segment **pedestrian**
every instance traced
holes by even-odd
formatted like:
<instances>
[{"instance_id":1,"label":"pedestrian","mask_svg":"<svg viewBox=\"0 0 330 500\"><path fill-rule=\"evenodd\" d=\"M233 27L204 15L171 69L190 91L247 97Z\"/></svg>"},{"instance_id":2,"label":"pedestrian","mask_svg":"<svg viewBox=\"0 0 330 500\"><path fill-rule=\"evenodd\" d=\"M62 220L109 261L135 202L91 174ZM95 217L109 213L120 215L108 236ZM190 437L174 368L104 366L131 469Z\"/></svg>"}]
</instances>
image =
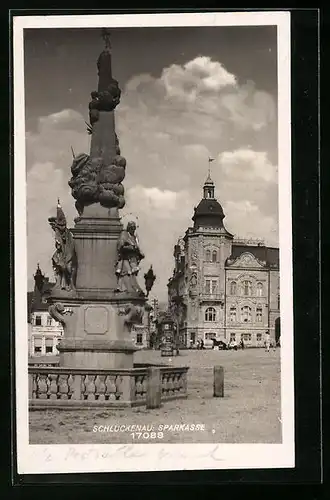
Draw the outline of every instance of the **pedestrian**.
<instances>
[{"instance_id":1,"label":"pedestrian","mask_svg":"<svg viewBox=\"0 0 330 500\"><path fill-rule=\"evenodd\" d=\"M204 342L201 338L200 344L200 348L201 350L204 349Z\"/></svg>"},{"instance_id":2,"label":"pedestrian","mask_svg":"<svg viewBox=\"0 0 330 500\"><path fill-rule=\"evenodd\" d=\"M241 338L240 346L242 350L243 348L243 351L245 347L243 338Z\"/></svg>"},{"instance_id":3,"label":"pedestrian","mask_svg":"<svg viewBox=\"0 0 330 500\"><path fill-rule=\"evenodd\" d=\"M265 336L265 348L266 352L269 352L270 350L270 344L271 344L269 331L266 331Z\"/></svg>"}]
</instances>

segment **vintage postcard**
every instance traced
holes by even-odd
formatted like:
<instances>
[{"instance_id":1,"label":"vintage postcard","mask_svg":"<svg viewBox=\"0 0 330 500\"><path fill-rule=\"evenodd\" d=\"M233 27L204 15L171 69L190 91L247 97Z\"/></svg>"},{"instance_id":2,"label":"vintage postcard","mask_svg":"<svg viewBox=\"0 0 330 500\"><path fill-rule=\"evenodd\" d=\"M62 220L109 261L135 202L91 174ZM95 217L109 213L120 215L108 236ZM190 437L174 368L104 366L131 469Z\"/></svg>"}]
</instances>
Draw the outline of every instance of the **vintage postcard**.
<instances>
[{"instance_id":1,"label":"vintage postcard","mask_svg":"<svg viewBox=\"0 0 330 500\"><path fill-rule=\"evenodd\" d=\"M17 458L18 474L294 467L293 301L292 292L290 89L290 12L228 12L224 13L48 16L15 16L13 22L15 225L15 322Z\"/></svg>"}]
</instances>

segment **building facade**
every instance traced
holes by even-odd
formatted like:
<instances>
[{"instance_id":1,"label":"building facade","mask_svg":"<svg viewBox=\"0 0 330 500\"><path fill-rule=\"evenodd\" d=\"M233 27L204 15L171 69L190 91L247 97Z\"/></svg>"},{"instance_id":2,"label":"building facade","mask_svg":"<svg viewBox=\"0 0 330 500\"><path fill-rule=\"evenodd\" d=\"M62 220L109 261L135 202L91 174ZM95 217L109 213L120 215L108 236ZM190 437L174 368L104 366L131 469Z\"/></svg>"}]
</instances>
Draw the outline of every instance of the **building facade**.
<instances>
[{"instance_id":1,"label":"building facade","mask_svg":"<svg viewBox=\"0 0 330 500\"><path fill-rule=\"evenodd\" d=\"M239 343L243 338L245 346L258 347L264 346L264 335L268 330L274 342L279 340L279 299L280 295L279 284L279 249L267 247L261 240L237 240L225 227L223 221L225 216L222 207L215 197L215 186L209 175L203 187L203 198L195 209L193 217L194 225L188 228L184 236L174 247L175 268L168 284L169 309L177 320L180 342L187 347L196 344L198 340L203 340L208 345L213 338L227 342L234 340Z\"/></svg>"},{"instance_id":2,"label":"building facade","mask_svg":"<svg viewBox=\"0 0 330 500\"><path fill-rule=\"evenodd\" d=\"M36 272L34 276L35 282L34 290L28 293L28 318L29 352L29 357L42 356L55 356L59 354L57 347L59 341L63 334L63 328L61 324L57 322L49 315L48 310L49 306L44 298L49 294L54 284L50 282L48 278L43 275L38 264Z\"/></svg>"}]
</instances>

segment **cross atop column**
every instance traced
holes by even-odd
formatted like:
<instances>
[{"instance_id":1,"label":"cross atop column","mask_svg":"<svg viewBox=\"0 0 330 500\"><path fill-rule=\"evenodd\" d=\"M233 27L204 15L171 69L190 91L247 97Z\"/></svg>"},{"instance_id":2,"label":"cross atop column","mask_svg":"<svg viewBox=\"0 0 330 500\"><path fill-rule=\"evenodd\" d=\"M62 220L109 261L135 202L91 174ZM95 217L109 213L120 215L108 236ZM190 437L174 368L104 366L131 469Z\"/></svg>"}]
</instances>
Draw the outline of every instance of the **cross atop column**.
<instances>
[{"instance_id":1,"label":"cross atop column","mask_svg":"<svg viewBox=\"0 0 330 500\"><path fill-rule=\"evenodd\" d=\"M108 28L102 28L102 37L104 41L105 45L105 50L110 51L111 49L110 31L110 29Z\"/></svg>"}]
</instances>

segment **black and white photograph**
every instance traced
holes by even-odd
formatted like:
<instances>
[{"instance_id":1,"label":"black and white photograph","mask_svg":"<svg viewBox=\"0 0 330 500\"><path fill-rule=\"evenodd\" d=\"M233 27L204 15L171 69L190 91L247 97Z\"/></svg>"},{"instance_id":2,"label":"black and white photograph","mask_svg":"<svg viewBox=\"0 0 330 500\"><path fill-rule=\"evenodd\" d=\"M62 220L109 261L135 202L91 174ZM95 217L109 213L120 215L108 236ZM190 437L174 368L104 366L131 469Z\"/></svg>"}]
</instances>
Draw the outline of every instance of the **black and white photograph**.
<instances>
[{"instance_id":1,"label":"black and white photograph","mask_svg":"<svg viewBox=\"0 0 330 500\"><path fill-rule=\"evenodd\" d=\"M293 302L292 293L290 87L290 12L228 12L213 14L147 14L51 16L16 16L13 21L15 176L16 397L18 473L44 473L294 467Z\"/></svg>"}]
</instances>

